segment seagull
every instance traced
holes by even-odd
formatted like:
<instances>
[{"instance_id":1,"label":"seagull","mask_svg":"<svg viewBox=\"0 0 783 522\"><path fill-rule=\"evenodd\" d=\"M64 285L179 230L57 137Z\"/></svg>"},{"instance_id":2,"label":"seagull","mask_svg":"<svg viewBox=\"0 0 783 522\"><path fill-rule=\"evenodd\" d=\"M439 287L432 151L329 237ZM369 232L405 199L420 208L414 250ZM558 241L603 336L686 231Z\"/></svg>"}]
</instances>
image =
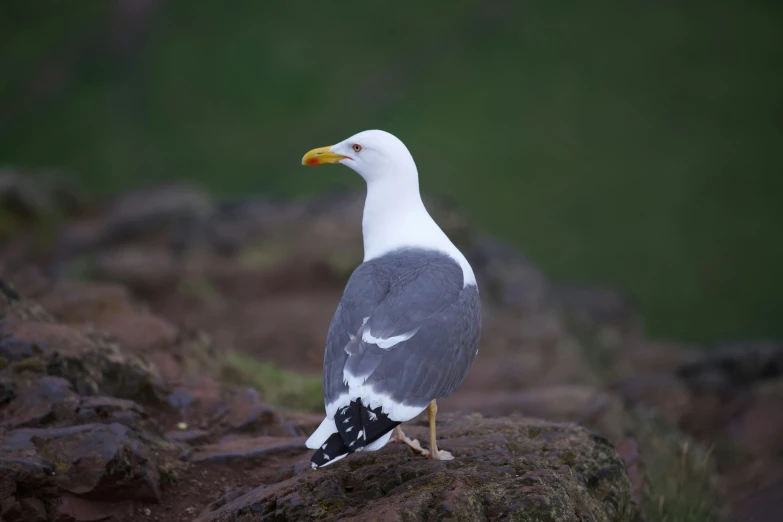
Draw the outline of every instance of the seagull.
<instances>
[{"instance_id":1,"label":"seagull","mask_svg":"<svg viewBox=\"0 0 783 522\"><path fill-rule=\"evenodd\" d=\"M416 165L406 146L391 133L369 129L332 146L313 149L302 157L302 165L342 164L354 170L366 181L367 191L362 221L364 258L349 279L328 330L324 358L323 387L326 417L306 442L306 447L316 450L311 459L313 469L331 464L356 451L375 451L386 445L395 433L395 442L404 443L423 455L439 460L454 459L449 452L438 449L436 438L437 399L448 396L460 386L478 352L481 326L480 301L475 275L469 263L427 212L421 198ZM416 417L426 409L429 421L429 450L422 448L420 443L406 436L399 425Z\"/></svg>"}]
</instances>

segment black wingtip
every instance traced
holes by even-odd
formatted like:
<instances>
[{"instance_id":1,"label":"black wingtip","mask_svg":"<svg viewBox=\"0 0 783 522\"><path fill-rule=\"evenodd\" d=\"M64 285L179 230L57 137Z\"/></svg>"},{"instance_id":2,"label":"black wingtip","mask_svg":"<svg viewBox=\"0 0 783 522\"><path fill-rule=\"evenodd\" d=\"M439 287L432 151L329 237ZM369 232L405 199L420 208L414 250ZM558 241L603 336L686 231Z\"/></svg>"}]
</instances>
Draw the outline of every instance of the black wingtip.
<instances>
[{"instance_id":1,"label":"black wingtip","mask_svg":"<svg viewBox=\"0 0 783 522\"><path fill-rule=\"evenodd\" d=\"M335 415L335 423L338 431L351 452L357 451L382 437L395 428L400 422L391 420L382 410L380 406L372 410L363 404L361 399L357 399L346 406L338 409Z\"/></svg>"},{"instance_id":2,"label":"black wingtip","mask_svg":"<svg viewBox=\"0 0 783 522\"><path fill-rule=\"evenodd\" d=\"M344 443L339 433L333 433L326 441L313 455L311 459L313 470L327 465L345 456L350 452L348 448Z\"/></svg>"}]
</instances>

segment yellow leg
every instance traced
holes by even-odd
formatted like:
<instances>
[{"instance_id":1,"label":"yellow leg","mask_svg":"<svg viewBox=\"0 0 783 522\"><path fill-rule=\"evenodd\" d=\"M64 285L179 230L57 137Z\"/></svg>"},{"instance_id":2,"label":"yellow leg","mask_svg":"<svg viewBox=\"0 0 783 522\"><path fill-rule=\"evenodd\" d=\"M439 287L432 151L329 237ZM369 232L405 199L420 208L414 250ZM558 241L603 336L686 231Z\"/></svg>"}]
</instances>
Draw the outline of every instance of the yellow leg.
<instances>
[{"instance_id":1,"label":"yellow leg","mask_svg":"<svg viewBox=\"0 0 783 522\"><path fill-rule=\"evenodd\" d=\"M427 410L428 412L430 439L430 446L429 457L436 460L451 460L455 458L448 452L438 449L436 439L436 416L438 411L436 402L434 399L428 406Z\"/></svg>"}]
</instances>

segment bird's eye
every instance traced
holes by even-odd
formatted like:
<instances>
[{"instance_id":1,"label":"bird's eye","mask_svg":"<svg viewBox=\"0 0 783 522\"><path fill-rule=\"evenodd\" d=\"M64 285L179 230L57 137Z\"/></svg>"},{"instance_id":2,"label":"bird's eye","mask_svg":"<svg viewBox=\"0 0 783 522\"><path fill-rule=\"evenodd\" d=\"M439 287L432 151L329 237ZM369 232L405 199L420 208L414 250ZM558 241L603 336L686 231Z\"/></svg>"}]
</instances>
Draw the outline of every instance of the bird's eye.
<instances>
[{"instance_id":1,"label":"bird's eye","mask_svg":"<svg viewBox=\"0 0 783 522\"><path fill-rule=\"evenodd\" d=\"M352 147L354 151L358 153L359 152L362 150L362 146L359 144L354 144Z\"/></svg>"}]
</instances>

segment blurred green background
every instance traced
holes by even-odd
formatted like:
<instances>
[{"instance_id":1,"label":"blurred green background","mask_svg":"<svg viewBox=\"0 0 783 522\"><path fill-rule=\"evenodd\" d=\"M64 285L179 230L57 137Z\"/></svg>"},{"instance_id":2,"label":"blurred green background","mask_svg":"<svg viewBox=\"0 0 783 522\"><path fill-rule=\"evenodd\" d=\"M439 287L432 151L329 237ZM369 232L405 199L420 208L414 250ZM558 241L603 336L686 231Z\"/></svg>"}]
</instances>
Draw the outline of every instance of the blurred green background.
<instances>
[{"instance_id":1,"label":"blurred green background","mask_svg":"<svg viewBox=\"0 0 783 522\"><path fill-rule=\"evenodd\" d=\"M366 128L386 129L406 141L419 166L424 191L453 198L481 229L517 244L552 277L624 288L636 295L651 336L706 342L783 335L783 3L769 0L622 2L469 1L433 2L206 2L143 0L39 2L7 0L0 4L0 163L34 167L62 167L98 194L173 179L194 180L225 196L262 192L288 196L316 192L331 186L360 187L360 179L347 169L303 169L298 162L306 150L335 142Z\"/></svg>"}]
</instances>

